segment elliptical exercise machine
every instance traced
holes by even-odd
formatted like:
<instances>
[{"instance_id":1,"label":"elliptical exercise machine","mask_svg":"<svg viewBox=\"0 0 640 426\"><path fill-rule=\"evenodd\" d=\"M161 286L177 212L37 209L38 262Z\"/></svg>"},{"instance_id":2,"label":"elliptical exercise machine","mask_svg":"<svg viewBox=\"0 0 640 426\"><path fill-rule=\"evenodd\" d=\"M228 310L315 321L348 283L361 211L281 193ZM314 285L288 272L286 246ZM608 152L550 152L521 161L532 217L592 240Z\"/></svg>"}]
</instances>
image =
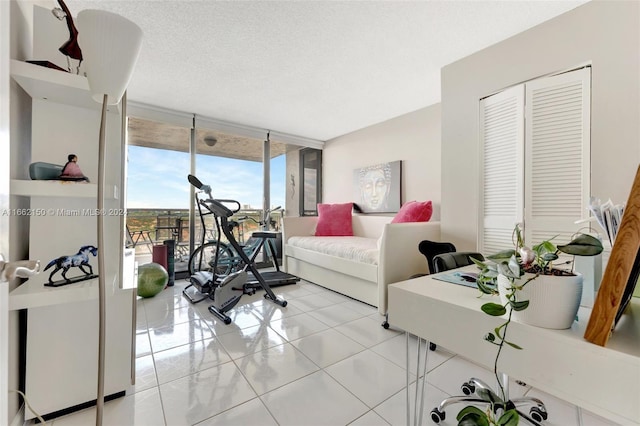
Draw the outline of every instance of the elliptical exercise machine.
<instances>
[{"instance_id":1,"label":"elliptical exercise machine","mask_svg":"<svg viewBox=\"0 0 640 426\"><path fill-rule=\"evenodd\" d=\"M240 210L240 203L235 200L213 199L211 193L211 186L203 184L198 178L192 175L188 175L189 183L206 193L208 198L204 200L198 199L199 206L203 207L213 216L218 232L222 231L231 245L242 259L244 266L241 270L222 276L218 275L217 270L219 247L215 251L215 267L210 271L196 271L190 278L190 283L183 291L183 295L192 303L197 303L208 298L212 299L213 303L207 309L226 324L231 324L231 318L225 314L235 306L244 294L254 294L256 290L255 285L247 285L248 275L247 268L258 282L259 287L265 290L265 298L283 307L287 307L287 301L276 297L269 285L260 274L255 264L242 249L233 234L233 227L227 219ZM205 296L197 300L192 297L186 290L192 286ZM229 209L224 203L237 205L234 211Z\"/></svg>"}]
</instances>

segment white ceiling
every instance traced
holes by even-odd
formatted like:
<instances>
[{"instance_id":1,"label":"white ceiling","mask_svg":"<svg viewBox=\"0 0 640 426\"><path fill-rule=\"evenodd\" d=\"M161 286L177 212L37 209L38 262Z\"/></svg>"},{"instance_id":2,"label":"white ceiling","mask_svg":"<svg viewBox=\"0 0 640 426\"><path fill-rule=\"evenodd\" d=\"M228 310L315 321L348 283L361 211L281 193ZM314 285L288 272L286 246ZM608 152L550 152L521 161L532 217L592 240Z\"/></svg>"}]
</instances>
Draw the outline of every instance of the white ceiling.
<instances>
[{"instance_id":1,"label":"white ceiling","mask_svg":"<svg viewBox=\"0 0 640 426\"><path fill-rule=\"evenodd\" d=\"M320 140L327 140L439 102L440 98L440 69L446 65L576 7L586 1L230 1L173 0L169 1L115 0L87 1L65 0L73 15L86 8L104 9L123 15L138 24L145 34L142 51L128 91L129 100L227 121Z\"/></svg>"}]
</instances>

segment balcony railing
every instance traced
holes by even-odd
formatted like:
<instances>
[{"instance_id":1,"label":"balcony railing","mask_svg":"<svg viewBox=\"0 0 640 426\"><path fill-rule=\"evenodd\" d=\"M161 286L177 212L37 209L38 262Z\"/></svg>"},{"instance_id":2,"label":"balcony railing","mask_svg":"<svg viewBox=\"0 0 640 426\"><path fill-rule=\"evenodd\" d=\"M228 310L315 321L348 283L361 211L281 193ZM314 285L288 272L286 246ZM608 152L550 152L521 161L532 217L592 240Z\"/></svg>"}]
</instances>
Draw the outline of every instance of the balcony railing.
<instances>
[{"instance_id":1,"label":"balcony railing","mask_svg":"<svg viewBox=\"0 0 640 426\"><path fill-rule=\"evenodd\" d=\"M174 240L180 249L176 251L183 257L188 257L188 250L190 238L189 223L189 209L165 209L141 208L141 209L127 209L127 227L129 232L133 233L140 232L144 234L144 241L140 240L136 246L136 254L151 253L151 245L162 244L167 240ZM263 211L259 209L242 209L229 219L238 221L240 225L235 230L235 236L240 244L244 244L247 238L251 236L252 232L259 230L259 223ZM204 231L200 218L196 215L194 247L198 247L203 240L203 231L205 242L217 239L216 227L212 215L207 215L205 219ZM281 217L279 213L272 213L272 220L279 225ZM223 234L222 241L227 241ZM247 217L252 219L242 220Z\"/></svg>"}]
</instances>

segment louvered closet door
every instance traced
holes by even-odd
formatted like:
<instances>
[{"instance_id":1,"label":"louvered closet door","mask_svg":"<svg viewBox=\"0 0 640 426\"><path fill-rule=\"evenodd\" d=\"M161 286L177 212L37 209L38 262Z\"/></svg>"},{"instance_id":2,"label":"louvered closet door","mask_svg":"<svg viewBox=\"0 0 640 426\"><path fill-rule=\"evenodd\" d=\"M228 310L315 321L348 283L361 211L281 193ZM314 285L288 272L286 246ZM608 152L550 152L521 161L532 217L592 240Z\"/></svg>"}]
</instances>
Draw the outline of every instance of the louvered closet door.
<instances>
[{"instance_id":1,"label":"louvered closet door","mask_svg":"<svg viewBox=\"0 0 640 426\"><path fill-rule=\"evenodd\" d=\"M555 244L568 241L573 233L583 226L573 224L576 220L588 217L587 209L590 191L590 67L579 70L526 83L525 136L525 239L530 244L558 235L554 240Z\"/></svg>"},{"instance_id":2,"label":"louvered closet door","mask_svg":"<svg viewBox=\"0 0 640 426\"><path fill-rule=\"evenodd\" d=\"M480 199L482 222L479 227L479 251L485 254L491 254L512 246L512 233L515 223L523 221L523 158L524 118L524 86L520 85L484 99L480 103L480 134L482 154Z\"/></svg>"}]
</instances>

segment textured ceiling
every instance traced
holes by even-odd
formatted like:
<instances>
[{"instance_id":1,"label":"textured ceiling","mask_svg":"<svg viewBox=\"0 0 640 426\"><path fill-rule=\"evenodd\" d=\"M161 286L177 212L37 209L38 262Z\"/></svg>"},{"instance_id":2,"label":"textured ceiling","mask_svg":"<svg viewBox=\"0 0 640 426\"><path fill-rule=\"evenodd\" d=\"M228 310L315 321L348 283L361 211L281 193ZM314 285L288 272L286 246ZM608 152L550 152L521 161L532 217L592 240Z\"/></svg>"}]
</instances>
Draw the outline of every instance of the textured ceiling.
<instances>
[{"instance_id":1,"label":"textured ceiling","mask_svg":"<svg viewBox=\"0 0 640 426\"><path fill-rule=\"evenodd\" d=\"M320 140L327 140L433 104L440 101L440 69L446 65L576 7L586 1L223 1L175 0L171 1L115 0L87 1L65 0L73 14L87 8L105 9L125 16L138 24L145 36L139 61L128 90L129 100L237 123Z\"/></svg>"}]
</instances>

